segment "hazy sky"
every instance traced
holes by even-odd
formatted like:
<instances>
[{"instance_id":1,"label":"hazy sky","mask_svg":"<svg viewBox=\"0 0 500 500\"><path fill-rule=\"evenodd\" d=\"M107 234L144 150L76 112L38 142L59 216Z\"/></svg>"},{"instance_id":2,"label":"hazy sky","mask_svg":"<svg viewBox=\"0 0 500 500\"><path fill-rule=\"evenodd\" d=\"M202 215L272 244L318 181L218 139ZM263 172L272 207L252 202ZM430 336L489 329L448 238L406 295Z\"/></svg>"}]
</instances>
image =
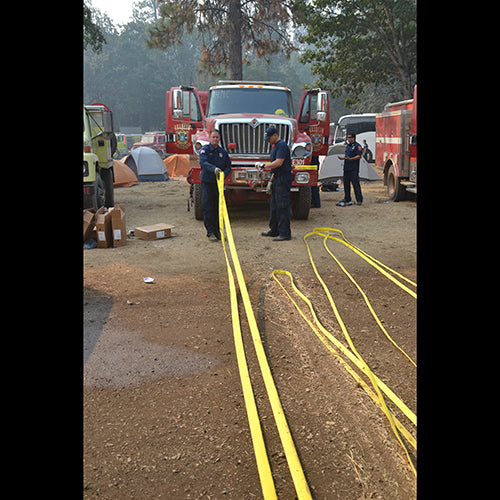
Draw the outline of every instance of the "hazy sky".
<instances>
[{"instance_id":1,"label":"hazy sky","mask_svg":"<svg viewBox=\"0 0 500 500\"><path fill-rule=\"evenodd\" d=\"M132 16L132 4L137 0L91 0L92 5L98 9L102 12L107 14L115 24L127 24Z\"/></svg>"}]
</instances>

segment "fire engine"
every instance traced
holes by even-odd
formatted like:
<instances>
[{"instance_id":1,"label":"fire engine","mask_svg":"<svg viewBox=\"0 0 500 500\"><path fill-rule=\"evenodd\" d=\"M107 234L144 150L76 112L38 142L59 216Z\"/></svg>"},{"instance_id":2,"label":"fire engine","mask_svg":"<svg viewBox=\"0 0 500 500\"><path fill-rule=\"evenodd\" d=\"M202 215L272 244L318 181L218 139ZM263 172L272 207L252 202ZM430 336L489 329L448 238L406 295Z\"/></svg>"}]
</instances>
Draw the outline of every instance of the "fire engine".
<instances>
[{"instance_id":1,"label":"fire engine","mask_svg":"<svg viewBox=\"0 0 500 500\"><path fill-rule=\"evenodd\" d=\"M387 187L389 198L394 201L404 200L407 192L417 193L417 86L415 85L413 99L386 104L382 113L376 114L376 166L384 171L384 183Z\"/></svg>"},{"instance_id":2,"label":"fire engine","mask_svg":"<svg viewBox=\"0 0 500 500\"><path fill-rule=\"evenodd\" d=\"M198 161L191 170L188 181L191 185L191 195L196 219L202 220L200 167L199 154L203 146L209 143L209 130L218 129L221 137L220 146L228 152L232 163L232 172L225 180L225 197L228 202L239 203L268 200L267 189L271 173L270 168L256 168L256 163L269 162L270 144L264 140L265 130L272 125L276 127L280 137L290 146L293 175L291 194L291 212L294 219L307 219L311 202L311 186L317 185L317 155L327 155L329 132L329 110L328 93L319 89L308 89L303 91L298 114L294 117L291 90L278 82L262 82L221 80L207 91L199 91L196 87L188 86L173 87L166 92L166 153L193 154Z\"/></svg>"}]
</instances>

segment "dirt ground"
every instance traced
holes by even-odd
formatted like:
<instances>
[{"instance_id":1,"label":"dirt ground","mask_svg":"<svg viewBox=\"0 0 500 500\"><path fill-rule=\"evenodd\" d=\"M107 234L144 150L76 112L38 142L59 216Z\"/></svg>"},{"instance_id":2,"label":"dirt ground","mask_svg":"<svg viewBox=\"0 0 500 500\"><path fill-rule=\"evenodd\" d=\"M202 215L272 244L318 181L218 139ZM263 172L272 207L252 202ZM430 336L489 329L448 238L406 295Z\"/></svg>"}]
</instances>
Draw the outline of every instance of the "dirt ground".
<instances>
[{"instance_id":1,"label":"dirt ground","mask_svg":"<svg viewBox=\"0 0 500 500\"><path fill-rule=\"evenodd\" d=\"M187 211L189 186L184 179L115 189L115 202L125 204L127 229L162 222L173 224L172 238L154 241L130 239L121 248L83 250L85 351L84 362L84 498L116 499L257 499L262 497L237 366L232 329L226 266L221 243L207 240L202 221L195 221L193 210ZM316 499L416 499L416 482L404 453L383 414L308 327L278 285L268 277L275 268L291 271L299 288L312 300L320 320L338 339L345 341L322 288L313 272L302 236L318 226L339 228L352 243L409 278L416 280L416 201L389 202L382 182L362 183L365 201L362 206L336 207L344 192L321 193L321 208L312 208L308 220L292 221L292 241L276 242L258 235L269 227L267 205L229 206L232 230L252 303L279 395L312 495ZM332 294L355 345L372 370L416 413L416 369L389 343L369 313L358 291L324 249L321 237L309 238L316 265ZM416 361L416 301L340 243L330 242L329 247L363 288L390 335ZM249 367L278 497L293 500L296 496L258 366L242 304L240 314ZM154 284L145 283L143 277L154 277Z\"/></svg>"}]
</instances>

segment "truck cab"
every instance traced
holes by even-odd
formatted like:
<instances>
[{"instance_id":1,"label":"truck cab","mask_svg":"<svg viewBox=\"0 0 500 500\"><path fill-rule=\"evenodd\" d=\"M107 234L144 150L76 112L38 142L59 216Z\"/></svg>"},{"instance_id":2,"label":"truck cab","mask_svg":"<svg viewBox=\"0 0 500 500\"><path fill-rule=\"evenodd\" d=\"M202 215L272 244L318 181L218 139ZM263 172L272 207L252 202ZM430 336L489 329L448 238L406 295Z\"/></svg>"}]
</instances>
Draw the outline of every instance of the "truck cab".
<instances>
[{"instance_id":1,"label":"truck cab","mask_svg":"<svg viewBox=\"0 0 500 500\"><path fill-rule=\"evenodd\" d=\"M258 82L221 80L206 92L201 92L195 87L175 87L166 92L166 146L168 152L195 154L198 159L202 147L209 143L209 130L218 129L221 137L220 145L228 152L232 162L232 174L225 179L225 196L228 201L235 203L268 199L266 192L271 173L270 169L257 169L256 163L269 162L270 144L264 140L265 130L272 125L276 127L280 137L290 146L293 174L291 205L293 218L307 219L310 207L311 187L317 184L317 156L326 154L328 149L329 121L328 94L320 89L310 89L303 92L298 115L294 113L290 89L277 82ZM200 166L194 166L188 179L192 186L192 194L196 219L202 219L201 203Z\"/></svg>"},{"instance_id":2,"label":"truck cab","mask_svg":"<svg viewBox=\"0 0 500 500\"><path fill-rule=\"evenodd\" d=\"M97 103L92 105L84 105L83 110L83 208L92 208L96 210L103 206L109 207L114 205L113 174L113 155L117 146L116 137L113 130L113 121L112 112L103 104Z\"/></svg>"}]
</instances>

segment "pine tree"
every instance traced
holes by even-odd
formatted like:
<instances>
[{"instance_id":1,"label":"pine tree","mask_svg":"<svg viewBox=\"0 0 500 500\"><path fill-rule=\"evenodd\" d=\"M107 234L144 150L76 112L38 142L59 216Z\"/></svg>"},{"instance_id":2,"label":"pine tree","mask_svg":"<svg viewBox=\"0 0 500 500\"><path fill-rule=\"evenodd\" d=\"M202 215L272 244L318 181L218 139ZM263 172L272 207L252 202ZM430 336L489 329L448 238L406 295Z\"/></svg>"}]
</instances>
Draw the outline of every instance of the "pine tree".
<instances>
[{"instance_id":1,"label":"pine tree","mask_svg":"<svg viewBox=\"0 0 500 500\"><path fill-rule=\"evenodd\" d=\"M158 0L160 18L150 30L149 47L165 49L181 42L184 31L191 33L195 27L203 38L202 52L199 69L212 75L221 75L229 69L230 79L240 80L243 78L243 64L248 63L252 56L262 57L268 60L271 55L283 52L288 58L293 50L297 50L292 41L289 28L292 22L293 10L292 1L263 0Z\"/></svg>"}]
</instances>

